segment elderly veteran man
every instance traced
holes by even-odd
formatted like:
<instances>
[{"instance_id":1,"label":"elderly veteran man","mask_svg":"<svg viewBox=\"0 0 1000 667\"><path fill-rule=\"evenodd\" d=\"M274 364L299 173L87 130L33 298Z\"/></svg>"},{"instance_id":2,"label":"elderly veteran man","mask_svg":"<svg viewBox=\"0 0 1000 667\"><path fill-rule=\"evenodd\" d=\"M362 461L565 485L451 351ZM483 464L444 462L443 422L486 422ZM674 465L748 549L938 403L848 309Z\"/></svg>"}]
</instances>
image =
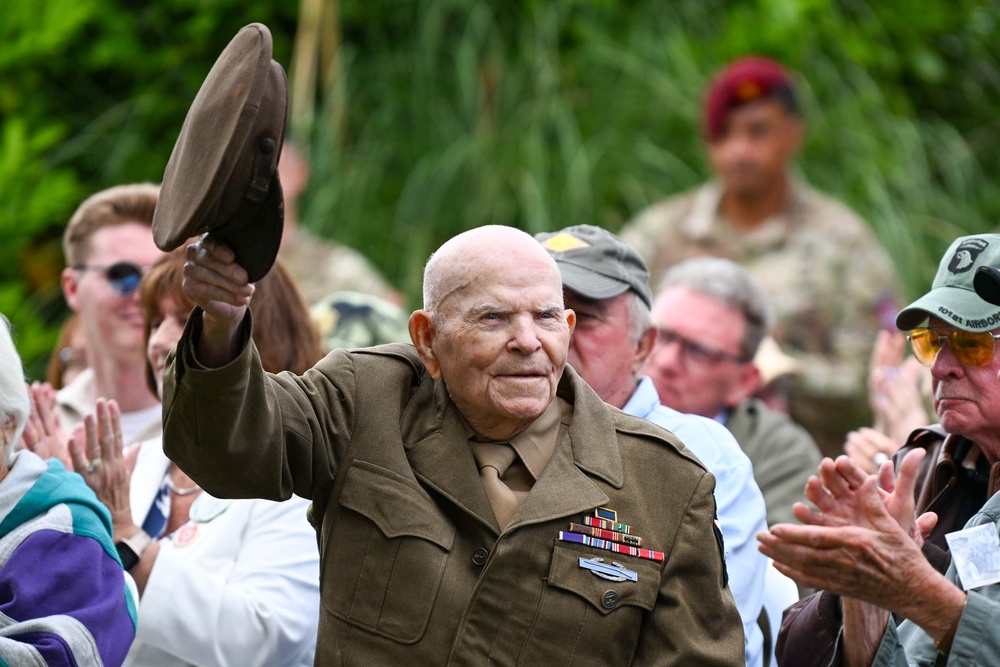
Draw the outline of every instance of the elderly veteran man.
<instances>
[{"instance_id":1,"label":"elderly veteran man","mask_svg":"<svg viewBox=\"0 0 1000 667\"><path fill-rule=\"evenodd\" d=\"M247 307L254 289L229 248L208 238L188 248L185 290L198 305L167 367L164 403L166 450L197 482L213 495L285 499L294 493L310 499L322 555L321 612L316 665L409 664L738 665L745 661L741 628L714 533L714 478L675 438L651 424L607 407L564 362L576 316L563 306L561 281L555 263L532 237L512 228L491 226L472 230L447 241L429 260L424 275L424 309L412 313L409 329L414 343L331 353L303 376L264 374L250 338L251 320Z\"/></svg>"},{"instance_id":2,"label":"elderly veteran man","mask_svg":"<svg viewBox=\"0 0 1000 667\"><path fill-rule=\"evenodd\" d=\"M982 575L1000 575L995 523L1000 513L1000 498L995 494L1000 478L1000 357L994 353L1000 325L1000 309L979 299L973 291L976 268L1000 265L1000 235L988 234L958 238L943 257L930 292L900 312L896 324L908 332L915 356L931 369L938 428L917 430L897 456L900 477L893 479L891 463L884 464L879 476L867 476L847 457L823 461L818 478L811 479L806 492L819 511L799 506L795 511L806 526L778 525L760 536L762 551L784 564L780 568L801 583L827 591L787 612L779 654L787 664L945 664L982 665L1000 662L1000 637L993 620L1000 611L1000 585L972 577L976 565ZM987 525L991 543L979 551L986 561L975 560L975 549L956 546L957 540L968 542L963 526ZM891 620L884 609L897 615Z\"/></svg>"},{"instance_id":3,"label":"elderly veteran man","mask_svg":"<svg viewBox=\"0 0 1000 667\"><path fill-rule=\"evenodd\" d=\"M822 459L812 436L785 414L771 409L754 395L763 384L755 359L772 319L768 298L754 278L738 264L724 258L702 257L684 261L666 271L653 303L652 316L660 337L646 368L663 404L680 411L712 418L726 425L752 463L754 476L766 503L768 525L795 520L791 507L803 498L804 485Z\"/></svg>"},{"instance_id":4,"label":"elderly veteran man","mask_svg":"<svg viewBox=\"0 0 1000 667\"><path fill-rule=\"evenodd\" d=\"M652 299L647 268L636 250L608 231L591 225L576 225L554 232L535 235L555 260L562 276L565 304L576 313L576 325L570 343L568 361L575 371L609 404L629 414L647 419L675 434L701 460L717 480L715 494L729 580L743 622L747 665L762 665L763 637L758 622L762 606L767 560L757 551L754 537L765 525L765 502L755 482L751 463L728 431L713 420L685 414L661 405L651 380L640 373L658 337L650 312Z\"/></svg>"},{"instance_id":5,"label":"elderly veteran man","mask_svg":"<svg viewBox=\"0 0 1000 667\"><path fill-rule=\"evenodd\" d=\"M708 156L715 178L696 189L655 204L643 211L620 232L623 239L641 251L656 281L667 268L687 258L706 255L725 257L741 264L758 280L772 301L777 316L773 335L785 351L801 362L800 372L794 377L789 398L793 417L806 427L825 451L839 451L847 431L870 420L865 394L866 365L878 328L887 328L897 307L895 270L891 261L865 221L841 203L809 187L794 173L793 162L804 141L805 129L792 76L783 66L769 59L749 56L730 63L712 80L704 100L704 134Z\"/></svg>"}]
</instances>

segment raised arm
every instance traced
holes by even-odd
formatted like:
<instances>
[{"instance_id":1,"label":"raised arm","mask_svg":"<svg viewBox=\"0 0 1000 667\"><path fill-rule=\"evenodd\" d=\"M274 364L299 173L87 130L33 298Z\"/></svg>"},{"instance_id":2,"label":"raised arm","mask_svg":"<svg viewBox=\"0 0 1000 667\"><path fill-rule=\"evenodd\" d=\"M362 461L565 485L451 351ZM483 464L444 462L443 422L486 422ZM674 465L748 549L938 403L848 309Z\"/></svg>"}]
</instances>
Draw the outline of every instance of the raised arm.
<instances>
[{"instance_id":1,"label":"raised arm","mask_svg":"<svg viewBox=\"0 0 1000 667\"><path fill-rule=\"evenodd\" d=\"M184 267L183 289L188 297L204 311L203 320L200 336L194 341L194 353L199 363L208 368L218 368L232 362L239 354L239 331L255 287L248 282L247 272L235 262L235 253L223 243L214 241L210 236L203 236L198 242L188 246L186 253L187 261Z\"/></svg>"}]
</instances>

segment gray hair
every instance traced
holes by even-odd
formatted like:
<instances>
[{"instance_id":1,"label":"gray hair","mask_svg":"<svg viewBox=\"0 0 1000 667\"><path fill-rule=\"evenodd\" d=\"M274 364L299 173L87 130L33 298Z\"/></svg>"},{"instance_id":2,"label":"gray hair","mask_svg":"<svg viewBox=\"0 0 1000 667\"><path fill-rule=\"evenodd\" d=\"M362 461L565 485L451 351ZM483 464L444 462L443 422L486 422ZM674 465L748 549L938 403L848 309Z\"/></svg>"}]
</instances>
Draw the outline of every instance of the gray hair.
<instances>
[{"instance_id":1,"label":"gray hair","mask_svg":"<svg viewBox=\"0 0 1000 667\"><path fill-rule=\"evenodd\" d=\"M629 289L626 303L629 328L629 339L634 342L638 341L645 333L648 330L655 325L650 308L640 296L637 292Z\"/></svg>"},{"instance_id":2,"label":"gray hair","mask_svg":"<svg viewBox=\"0 0 1000 667\"><path fill-rule=\"evenodd\" d=\"M13 342L9 321L0 313L0 427L6 432L8 423L13 422L15 427L11 438L4 443L3 453L6 464L10 466L18 442L19 442L30 412L30 399L21 361Z\"/></svg>"},{"instance_id":3,"label":"gray hair","mask_svg":"<svg viewBox=\"0 0 1000 667\"><path fill-rule=\"evenodd\" d=\"M442 297L441 272L436 270L437 258L437 252L433 252L429 257L424 270L422 292L423 308L428 311L433 315L437 312Z\"/></svg>"},{"instance_id":4,"label":"gray hair","mask_svg":"<svg viewBox=\"0 0 1000 667\"><path fill-rule=\"evenodd\" d=\"M673 266L664 273L658 292L674 286L679 286L720 301L738 309L742 314L746 323L746 332L741 343L741 354L745 360L753 359L762 341L773 325L774 315L768 297L758 282L742 267L731 260L715 257L700 257L684 261Z\"/></svg>"}]
</instances>

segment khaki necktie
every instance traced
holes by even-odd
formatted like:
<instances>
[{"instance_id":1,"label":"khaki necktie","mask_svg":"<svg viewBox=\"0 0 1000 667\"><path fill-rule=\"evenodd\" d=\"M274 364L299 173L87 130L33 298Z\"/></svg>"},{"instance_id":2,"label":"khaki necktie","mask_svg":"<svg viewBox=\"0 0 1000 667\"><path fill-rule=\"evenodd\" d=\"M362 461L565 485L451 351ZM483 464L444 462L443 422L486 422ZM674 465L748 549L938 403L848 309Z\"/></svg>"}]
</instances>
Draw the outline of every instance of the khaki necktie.
<instances>
[{"instance_id":1,"label":"khaki necktie","mask_svg":"<svg viewBox=\"0 0 1000 667\"><path fill-rule=\"evenodd\" d=\"M517 451L507 442L473 442L469 443L480 471L481 481L498 523L501 529L505 528L530 489L533 479L525 466L519 461Z\"/></svg>"}]
</instances>

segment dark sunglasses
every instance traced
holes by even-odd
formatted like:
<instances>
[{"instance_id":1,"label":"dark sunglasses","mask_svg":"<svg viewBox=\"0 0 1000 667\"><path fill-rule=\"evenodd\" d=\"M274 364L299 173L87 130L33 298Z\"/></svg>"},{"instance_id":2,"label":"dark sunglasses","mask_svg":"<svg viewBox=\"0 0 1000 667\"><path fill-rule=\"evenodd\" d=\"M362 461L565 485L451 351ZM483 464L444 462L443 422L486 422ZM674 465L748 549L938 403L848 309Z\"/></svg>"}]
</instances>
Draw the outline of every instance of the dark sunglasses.
<instances>
[{"instance_id":1,"label":"dark sunglasses","mask_svg":"<svg viewBox=\"0 0 1000 667\"><path fill-rule=\"evenodd\" d=\"M122 296L129 296L135 293L138 288L145 269L131 262L123 261L106 266L92 265L78 265L72 268L81 271L85 270L102 271L113 291Z\"/></svg>"},{"instance_id":2,"label":"dark sunglasses","mask_svg":"<svg viewBox=\"0 0 1000 667\"><path fill-rule=\"evenodd\" d=\"M1000 337L989 332L978 333L955 329L946 333L930 328L918 328L912 330L908 336L914 355L921 364L930 367L947 338L951 352L957 361L964 365L976 367L986 365L993 359L995 351L995 340Z\"/></svg>"}]
</instances>

